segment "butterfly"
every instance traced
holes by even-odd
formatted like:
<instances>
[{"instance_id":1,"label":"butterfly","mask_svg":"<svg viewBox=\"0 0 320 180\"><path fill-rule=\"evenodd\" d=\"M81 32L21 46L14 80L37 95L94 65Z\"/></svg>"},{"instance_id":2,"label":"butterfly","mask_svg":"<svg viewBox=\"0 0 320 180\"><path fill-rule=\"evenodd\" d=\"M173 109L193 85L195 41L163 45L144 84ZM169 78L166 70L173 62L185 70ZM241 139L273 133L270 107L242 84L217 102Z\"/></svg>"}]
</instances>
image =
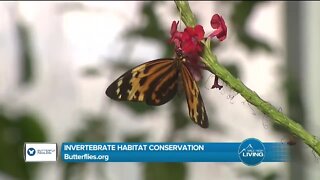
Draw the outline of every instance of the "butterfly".
<instances>
[{"instance_id":1,"label":"butterfly","mask_svg":"<svg viewBox=\"0 0 320 180\"><path fill-rule=\"evenodd\" d=\"M106 95L114 100L122 101L120 100L129 101L144 102L149 105L156 106L162 105L173 99L178 90L179 80L182 79L187 101L190 119L204 129L208 127L208 119L203 101L198 86L187 65L187 60L182 51L176 50L176 58L165 58L153 60L139 65L126 72L113 82L106 90Z\"/></svg>"}]
</instances>

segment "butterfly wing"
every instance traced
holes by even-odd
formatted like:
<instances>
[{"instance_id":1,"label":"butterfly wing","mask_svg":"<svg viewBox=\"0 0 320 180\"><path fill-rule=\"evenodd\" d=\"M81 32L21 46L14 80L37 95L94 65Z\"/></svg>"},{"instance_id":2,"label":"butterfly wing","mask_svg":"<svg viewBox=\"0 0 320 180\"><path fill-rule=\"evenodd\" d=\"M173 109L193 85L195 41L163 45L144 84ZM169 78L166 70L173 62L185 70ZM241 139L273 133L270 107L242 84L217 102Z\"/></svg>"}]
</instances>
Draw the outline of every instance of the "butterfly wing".
<instances>
[{"instance_id":1,"label":"butterfly wing","mask_svg":"<svg viewBox=\"0 0 320 180\"><path fill-rule=\"evenodd\" d=\"M197 124L203 128L207 128L208 126L208 119L205 108L199 89L195 80L186 65L182 63L181 69L181 73L182 77L188 105L190 118Z\"/></svg>"},{"instance_id":2,"label":"butterfly wing","mask_svg":"<svg viewBox=\"0 0 320 180\"><path fill-rule=\"evenodd\" d=\"M161 105L167 102L172 99L175 95L177 91L178 70L176 67L176 59L159 59L144 63L133 68L125 73L116 80L108 87L106 91L106 95L112 99L117 100L137 101L141 102L145 102L149 105Z\"/></svg>"}]
</instances>

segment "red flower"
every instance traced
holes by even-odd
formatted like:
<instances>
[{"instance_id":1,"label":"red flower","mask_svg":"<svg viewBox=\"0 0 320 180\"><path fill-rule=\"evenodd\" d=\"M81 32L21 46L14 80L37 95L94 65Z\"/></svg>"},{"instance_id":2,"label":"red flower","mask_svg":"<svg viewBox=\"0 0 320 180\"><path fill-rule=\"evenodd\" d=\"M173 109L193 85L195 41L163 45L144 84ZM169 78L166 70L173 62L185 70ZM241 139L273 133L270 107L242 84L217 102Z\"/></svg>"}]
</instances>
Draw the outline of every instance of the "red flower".
<instances>
[{"instance_id":1,"label":"red flower","mask_svg":"<svg viewBox=\"0 0 320 180\"><path fill-rule=\"evenodd\" d=\"M204 31L202 26L200 25L196 25L194 28L190 27L185 28L184 32L183 32L181 40L182 40L181 47L184 53L189 54L198 54L203 51L202 50L203 48L201 42L204 38Z\"/></svg>"},{"instance_id":2,"label":"red flower","mask_svg":"<svg viewBox=\"0 0 320 180\"><path fill-rule=\"evenodd\" d=\"M179 23L179 20L178 22L174 21L173 20L170 32L171 36L173 36L177 31L177 27Z\"/></svg>"},{"instance_id":3,"label":"red flower","mask_svg":"<svg viewBox=\"0 0 320 180\"><path fill-rule=\"evenodd\" d=\"M183 32L179 32L177 29L179 22L173 21L171 27L170 33L171 35L170 42L175 45L175 49L181 49L184 56L187 57L187 65L192 74L196 81L200 80L202 76L201 72L204 67L201 61L200 55L203 49L203 46L201 42L204 38L205 31L201 25L197 25L194 27L186 27ZM222 17L217 14L214 14L211 20L211 26L216 30L207 37L211 38L216 37L221 41L225 40L227 33L227 28L224 21ZM218 84L218 77L216 77L215 82L212 88L217 88L221 90L222 86Z\"/></svg>"},{"instance_id":4,"label":"red flower","mask_svg":"<svg viewBox=\"0 0 320 180\"><path fill-rule=\"evenodd\" d=\"M201 42L204 38L204 31L202 26L201 25L197 25L194 27L188 27L184 29L184 32L181 32L177 31L177 27L179 23L180 22L173 21L171 28L170 35L171 33L171 37L170 41L175 44L175 47L181 49L185 55L192 54L196 54L198 55L202 50L202 46Z\"/></svg>"},{"instance_id":5,"label":"red flower","mask_svg":"<svg viewBox=\"0 0 320 180\"><path fill-rule=\"evenodd\" d=\"M170 41L174 43L177 49L181 49L181 42L182 32L177 31L177 27L179 23L179 20L178 22L174 21L173 20L170 32L171 36L171 37Z\"/></svg>"},{"instance_id":6,"label":"red flower","mask_svg":"<svg viewBox=\"0 0 320 180\"><path fill-rule=\"evenodd\" d=\"M225 22L223 18L217 14L214 14L212 17L211 21L211 25L213 29L217 29L214 32L209 35L209 38L212 38L216 36L220 41L222 41L226 38L227 34L227 28L225 24Z\"/></svg>"},{"instance_id":7,"label":"red flower","mask_svg":"<svg viewBox=\"0 0 320 180\"><path fill-rule=\"evenodd\" d=\"M173 21L172 24L170 32L171 36L171 40L170 38L171 43L174 43L176 49L181 49L183 54L183 55L187 57L187 65L192 74L196 81L200 80L202 76L201 71L203 68L199 54L202 52L203 48L201 42L204 38L205 33L202 26L201 25L197 25L194 27L189 27L185 28L183 32L181 32L177 31L177 27L179 23L180 22Z\"/></svg>"}]
</instances>

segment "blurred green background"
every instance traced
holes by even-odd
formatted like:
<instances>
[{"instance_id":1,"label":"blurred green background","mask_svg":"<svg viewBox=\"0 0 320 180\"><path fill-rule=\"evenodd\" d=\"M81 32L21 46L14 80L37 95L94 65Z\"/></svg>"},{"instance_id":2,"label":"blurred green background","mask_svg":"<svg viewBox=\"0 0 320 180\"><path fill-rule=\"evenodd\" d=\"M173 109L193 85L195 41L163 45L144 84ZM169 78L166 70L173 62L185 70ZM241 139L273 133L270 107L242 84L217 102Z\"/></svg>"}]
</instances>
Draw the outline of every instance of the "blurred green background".
<instances>
[{"instance_id":1,"label":"blurred green background","mask_svg":"<svg viewBox=\"0 0 320 180\"><path fill-rule=\"evenodd\" d=\"M211 89L215 76L203 71L203 78L199 83L210 121L209 129L204 130L192 123L188 116L184 92L182 88L171 102L159 107L151 107L141 103L115 102L105 96L104 92L108 85L120 75L135 65L154 59L173 56L173 47L168 42L172 20L179 20L179 15L173 2L129 2L0 2L1 19L0 27L0 179L116 179L174 180L209 179L258 179L264 180L287 179L320 179L320 161L306 145L282 129L272 124L265 116L221 82L224 86L223 90ZM210 21L212 15L218 13L224 17L228 28L227 38L224 42L213 41L213 49L219 61L250 88L301 124L316 136L320 136L319 112L317 108L320 102L319 64L320 32L320 4L316 2L279 2L257 1L235 2L205 2L190 2L191 8L194 12L199 23L203 25L207 34L212 32ZM295 142L290 148L290 163L267 163L254 167L248 167L240 163L74 163L66 164L60 161L53 163L25 163L22 154L23 142L55 142L60 143L66 141L130 142L163 141L239 142L248 137L256 137L263 141ZM181 31L185 25L179 25Z\"/></svg>"}]
</instances>

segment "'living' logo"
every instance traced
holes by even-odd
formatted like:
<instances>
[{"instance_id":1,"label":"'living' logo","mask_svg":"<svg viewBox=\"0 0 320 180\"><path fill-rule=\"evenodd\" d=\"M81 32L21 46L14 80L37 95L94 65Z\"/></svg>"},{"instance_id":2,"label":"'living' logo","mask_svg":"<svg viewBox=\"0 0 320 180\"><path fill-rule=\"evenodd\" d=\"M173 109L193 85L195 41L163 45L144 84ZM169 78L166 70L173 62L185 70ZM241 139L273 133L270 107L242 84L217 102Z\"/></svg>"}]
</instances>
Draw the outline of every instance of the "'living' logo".
<instances>
[{"instance_id":1,"label":"'living' logo","mask_svg":"<svg viewBox=\"0 0 320 180\"><path fill-rule=\"evenodd\" d=\"M254 166L260 164L263 160L265 156L265 148L263 144L260 140L254 138L250 138L245 140L239 146L238 154L241 161L245 164L249 166Z\"/></svg>"}]
</instances>

